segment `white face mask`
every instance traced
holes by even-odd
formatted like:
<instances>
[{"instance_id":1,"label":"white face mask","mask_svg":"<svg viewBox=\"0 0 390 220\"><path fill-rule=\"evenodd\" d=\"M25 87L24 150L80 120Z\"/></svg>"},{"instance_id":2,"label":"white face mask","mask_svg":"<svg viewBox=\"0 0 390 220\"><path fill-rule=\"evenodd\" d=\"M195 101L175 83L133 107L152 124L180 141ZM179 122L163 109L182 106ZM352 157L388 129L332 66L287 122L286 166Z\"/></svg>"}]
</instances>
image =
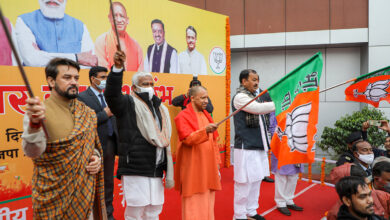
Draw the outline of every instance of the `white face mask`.
<instances>
[{"instance_id":1,"label":"white face mask","mask_svg":"<svg viewBox=\"0 0 390 220\"><path fill-rule=\"evenodd\" d=\"M365 163L369 165L371 165L374 159L374 154L368 154L362 155L358 153L359 157L360 160Z\"/></svg>"},{"instance_id":2,"label":"white face mask","mask_svg":"<svg viewBox=\"0 0 390 220\"><path fill-rule=\"evenodd\" d=\"M98 89L103 90L105 89L106 85L106 80L101 80L99 85L95 84L96 85Z\"/></svg>"},{"instance_id":3,"label":"white face mask","mask_svg":"<svg viewBox=\"0 0 390 220\"><path fill-rule=\"evenodd\" d=\"M151 100L154 94L154 89L151 87L145 87L147 88L143 87L140 87L136 85L136 88L138 88L140 93L148 93L149 97L149 100Z\"/></svg>"}]
</instances>

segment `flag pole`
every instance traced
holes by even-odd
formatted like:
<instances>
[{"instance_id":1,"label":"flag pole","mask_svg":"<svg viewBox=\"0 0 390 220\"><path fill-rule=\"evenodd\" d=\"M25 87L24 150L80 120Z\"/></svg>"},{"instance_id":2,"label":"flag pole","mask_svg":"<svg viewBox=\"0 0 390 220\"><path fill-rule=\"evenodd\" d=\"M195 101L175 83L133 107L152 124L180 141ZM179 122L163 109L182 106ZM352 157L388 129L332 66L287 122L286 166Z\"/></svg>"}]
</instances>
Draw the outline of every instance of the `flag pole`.
<instances>
[{"instance_id":1,"label":"flag pole","mask_svg":"<svg viewBox=\"0 0 390 220\"><path fill-rule=\"evenodd\" d=\"M22 77L28 93L31 98L35 97L32 90L29 82L23 67L17 51L11 37L11 35L5 22L2 11L1 6L0 9L0 20L5 33L9 44L14 54L15 59L18 65L18 67ZM41 120L42 127L44 131L46 137L48 140L49 136L47 130L47 129L43 120Z\"/></svg>"},{"instance_id":2,"label":"flag pole","mask_svg":"<svg viewBox=\"0 0 390 220\"><path fill-rule=\"evenodd\" d=\"M325 92L332 89L348 83L356 80L358 78L354 78L346 81L333 86L320 91L319 93Z\"/></svg>"},{"instance_id":3,"label":"flag pole","mask_svg":"<svg viewBox=\"0 0 390 220\"><path fill-rule=\"evenodd\" d=\"M117 28L115 17L113 6L112 0L109 0L110 4L110 8L111 12L114 25L115 32L117 40L117 49L120 50L121 50L120 43L119 34Z\"/></svg>"},{"instance_id":4,"label":"flag pole","mask_svg":"<svg viewBox=\"0 0 390 220\"><path fill-rule=\"evenodd\" d=\"M267 92L269 91L266 89L265 89L254 98L244 105L238 109L236 110L228 116L224 118L224 119L217 123L217 127L218 126L230 118L235 115L239 112L244 108L254 101L261 96Z\"/></svg>"}]
</instances>

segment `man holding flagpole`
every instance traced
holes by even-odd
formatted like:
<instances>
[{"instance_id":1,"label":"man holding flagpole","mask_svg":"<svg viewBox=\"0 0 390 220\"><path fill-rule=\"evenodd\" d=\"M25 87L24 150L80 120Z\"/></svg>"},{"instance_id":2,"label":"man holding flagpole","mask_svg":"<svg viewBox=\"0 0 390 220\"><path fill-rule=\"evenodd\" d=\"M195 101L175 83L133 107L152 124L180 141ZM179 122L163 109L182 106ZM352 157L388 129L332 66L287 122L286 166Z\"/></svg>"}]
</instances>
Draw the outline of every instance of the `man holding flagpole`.
<instances>
[{"instance_id":1,"label":"man holding flagpole","mask_svg":"<svg viewBox=\"0 0 390 220\"><path fill-rule=\"evenodd\" d=\"M269 176L269 168L267 152L269 144L269 140L267 134L267 127L265 123L264 115L274 111L275 107L274 102L268 102L260 103L260 101L256 100L245 107L234 116L235 137L234 144L234 217L237 220L241 220L249 218L257 220L265 219L257 213L259 193L260 193L260 185L262 180L265 176ZM256 96L256 92L259 82L259 77L256 71L251 69L246 69L240 72L239 78L240 82L240 86L232 100L232 110L235 111L243 106Z\"/></svg>"}]
</instances>

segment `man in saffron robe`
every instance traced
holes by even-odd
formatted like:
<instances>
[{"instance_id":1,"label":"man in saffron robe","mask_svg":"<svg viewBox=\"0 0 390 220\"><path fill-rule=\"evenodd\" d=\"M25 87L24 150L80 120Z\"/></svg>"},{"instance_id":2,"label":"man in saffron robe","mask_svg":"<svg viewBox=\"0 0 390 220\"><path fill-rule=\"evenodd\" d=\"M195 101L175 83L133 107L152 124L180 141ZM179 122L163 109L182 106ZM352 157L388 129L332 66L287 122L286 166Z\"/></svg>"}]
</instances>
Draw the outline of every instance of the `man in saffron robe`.
<instances>
[{"instance_id":1,"label":"man in saffron robe","mask_svg":"<svg viewBox=\"0 0 390 220\"><path fill-rule=\"evenodd\" d=\"M197 86L190 89L189 94L191 101L183 111L179 113L175 120L176 126L180 140L178 145L177 156L177 161L175 169L175 188L180 191L182 200L182 220L214 220L214 213L215 191L221 189L218 167L220 163L220 159L216 139L218 137L217 128L208 112L205 110L208 103L208 97L207 90L201 86Z\"/></svg>"},{"instance_id":2,"label":"man in saffron robe","mask_svg":"<svg viewBox=\"0 0 390 220\"><path fill-rule=\"evenodd\" d=\"M121 50L126 53L125 68L128 71L139 71L143 70L143 53L141 48L137 41L130 37L126 30L129 20L126 10L123 4L119 2L113 2L112 7L113 5L114 15L120 40ZM117 40L115 32L115 28L110 8L108 18L112 28L108 32L104 33L97 38L95 44L95 48L96 54L98 58L98 62L99 66L103 66L109 69L113 65L114 55L117 50Z\"/></svg>"},{"instance_id":3,"label":"man in saffron robe","mask_svg":"<svg viewBox=\"0 0 390 220\"><path fill-rule=\"evenodd\" d=\"M38 97L27 99L26 113L24 118L23 149L26 156L31 157L34 165L34 171L32 179L32 198L34 219L107 219L104 201L104 181L101 156L102 150L97 132L97 118L95 112L84 104L76 99L78 93L79 65L74 61L63 58L55 58L49 62L45 70L47 81L51 90L51 96L42 103ZM45 137L41 122L44 118L48 134L48 139Z\"/></svg>"}]
</instances>

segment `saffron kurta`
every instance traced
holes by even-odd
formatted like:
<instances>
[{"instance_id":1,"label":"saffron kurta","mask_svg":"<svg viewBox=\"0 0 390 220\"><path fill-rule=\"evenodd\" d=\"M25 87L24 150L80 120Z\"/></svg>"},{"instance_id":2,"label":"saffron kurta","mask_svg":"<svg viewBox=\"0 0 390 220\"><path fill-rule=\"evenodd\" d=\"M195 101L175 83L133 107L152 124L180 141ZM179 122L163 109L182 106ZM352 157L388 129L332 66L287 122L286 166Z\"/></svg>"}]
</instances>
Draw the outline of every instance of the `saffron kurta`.
<instances>
[{"instance_id":1,"label":"saffron kurta","mask_svg":"<svg viewBox=\"0 0 390 220\"><path fill-rule=\"evenodd\" d=\"M175 120L180 140L178 146L176 158L177 160L175 167L175 188L180 191L182 197L187 197L199 193L203 193L209 190L221 190L221 184L218 169L218 165L220 162L219 152L216 142L217 133L207 133L205 128L212 120L209 114L205 111L195 113L191 103L188 104L186 109L179 113Z\"/></svg>"},{"instance_id":2,"label":"saffron kurta","mask_svg":"<svg viewBox=\"0 0 390 220\"><path fill-rule=\"evenodd\" d=\"M98 65L103 66L110 69L113 64L113 60L114 55L117 50L117 42L116 37L114 33L111 28L111 30L101 35L96 39L95 46L95 51L98 58ZM138 71L143 70L143 64L144 62L143 57L143 53L141 48L137 41L132 38L126 33L124 38L120 37L121 48L126 54L125 69L128 71Z\"/></svg>"}]
</instances>

